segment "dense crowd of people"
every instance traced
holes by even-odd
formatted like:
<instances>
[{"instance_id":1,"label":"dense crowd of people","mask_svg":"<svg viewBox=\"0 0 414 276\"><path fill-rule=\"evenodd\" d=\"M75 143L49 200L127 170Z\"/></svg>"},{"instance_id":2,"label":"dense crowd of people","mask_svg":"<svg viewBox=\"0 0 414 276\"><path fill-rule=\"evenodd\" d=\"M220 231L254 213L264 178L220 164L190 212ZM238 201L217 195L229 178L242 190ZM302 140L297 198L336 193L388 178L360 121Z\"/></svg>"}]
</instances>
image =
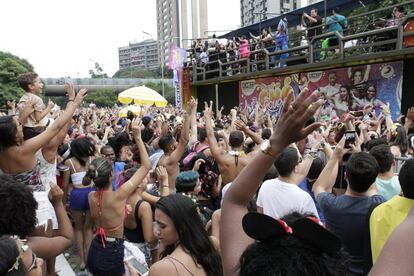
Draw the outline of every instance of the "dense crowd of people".
<instances>
[{"instance_id":1,"label":"dense crowd of people","mask_svg":"<svg viewBox=\"0 0 414 276\"><path fill-rule=\"evenodd\" d=\"M313 45L313 61L316 62L334 59L338 52L339 48L339 43L338 36L335 35L325 38L318 37L324 33L333 33L337 32L340 36L344 36L354 34L359 27L357 26L352 26L348 19L340 13L338 8L332 9L332 13L323 21L316 8L312 8L309 13L303 12L300 24L304 29L295 32L297 37L300 32L299 41L289 41L289 26L287 17L282 17L279 21L275 22L274 27L262 28L261 33L255 34L249 32L239 37L223 38L217 38L215 34L210 38L204 40L200 39L193 40L190 48L188 51L188 61L200 67L206 68L207 71L213 71L217 70L219 66L218 61L224 64L222 70L227 77L245 71L247 58L252 62L252 71L260 71L265 69L265 59L268 58L270 68L274 68L285 67L287 64L286 59L291 55L302 55L304 52L295 52L289 53L285 51L294 46ZM397 26L405 17L405 10L403 6L397 6L392 11L389 18L385 19L379 18L372 24L371 28L383 28ZM376 42L393 38L397 36L396 30L389 33L383 34L379 37L374 37ZM349 40L344 45L345 48L353 47L360 43L370 45L367 37L367 41ZM372 50L389 47L388 44L380 46L375 46ZM217 73L211 75L216 77ZM267 50L266 55L263 50Z\"/></svg>"},{"instance_id":2,"label":"dense crowd of people","mask_svg":"<svg viewBox=\"0 0 414 276\"><path fill-rule=\"evenodd\" d=\"M128 113L126 117L118 116L118 108L84 107L82 103L87 94L85 88L75 93L72 84L67 84L67 104L58 112L53 102L44 104L40 95L43 85L37 73L26 73L19 76L19 85L26 91L17 104L9 101L10 109L0 117L0 275L55 275L55 258L70 247L74 247L79 257L81 270L96 275L155 275L365 275L409 275L412 270L411 258L414 254L410 234L414 221L414 130L414 107L408 110L404 118L393 121L387 104L378 103L382 111L377 115L368 101L359 115L344 109L341 119L325 119L323 112L324 98L329 91L310 91L305 87L297 97L291 90L284 98L283 112L275 119L261 110L249 115L235 106L225 115L223 109L213 112L211 102L200 104L192 97L183 111L170 105L164 108L142 107L138 114Z\"/></svg>"}]
</instances>

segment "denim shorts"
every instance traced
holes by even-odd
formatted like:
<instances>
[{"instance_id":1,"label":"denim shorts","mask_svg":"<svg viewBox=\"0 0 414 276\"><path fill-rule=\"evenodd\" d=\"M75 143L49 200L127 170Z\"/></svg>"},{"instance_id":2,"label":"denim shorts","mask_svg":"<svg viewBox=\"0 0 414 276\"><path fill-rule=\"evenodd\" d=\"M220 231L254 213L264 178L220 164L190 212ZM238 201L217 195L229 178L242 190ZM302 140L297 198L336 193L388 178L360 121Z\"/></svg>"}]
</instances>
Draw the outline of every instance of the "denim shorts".
<instances>
[{"instance_id":1,"label":"denim shorts","mask_svg":"<svg viewBox=\"0 0 414 276\"><path fill-rule=\"evenodd\" d=\"M105 248L102 246L101 238L98 234L93 240L90 247L87 260L87 267L90 273L101 276L121 276L125 273L124 260L124 239L117 239L112 242L105 241Z\"/></svg>"}]
</instances>

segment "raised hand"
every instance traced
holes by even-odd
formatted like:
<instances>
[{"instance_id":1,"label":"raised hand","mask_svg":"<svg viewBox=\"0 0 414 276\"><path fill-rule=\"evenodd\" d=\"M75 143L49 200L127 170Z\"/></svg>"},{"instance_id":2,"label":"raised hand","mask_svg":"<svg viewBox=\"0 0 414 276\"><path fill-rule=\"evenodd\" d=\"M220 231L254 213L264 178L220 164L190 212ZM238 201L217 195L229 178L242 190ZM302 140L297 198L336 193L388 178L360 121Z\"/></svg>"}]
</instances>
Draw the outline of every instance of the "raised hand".
<instances>
[{"instance_id":1,"label":"raised hand","mask_svg":"<svg viewBox=\"0 0 414 276\"><path fill-rule=\"evenodd\" d=\"M359 130L363 131L368 129L368 123L367 125L366 121L362 121L359 125L358 128L359 126Z\"/></svg>"},{"instance_id":2,"label":"raised hand","mask_svg":"<svg viewBox=\"0 0 414 276\"><path fill-rule=\"evenodd\" d=\"M137 117L133 119L131 123L131 128L133 133L133 137L136 139L141 139L141 134L142 122L140 118Z\"/></svg>"},{"instance_id":3,"label":"raised hand","mask_svg":"<svg viewBox=\"0 0 414 276\"><path fill-rule=\"evenodd\" d=\"M34 108L33 103L30 99L29 101L25 102L22 110L20 116L28 116L34 112Z\"/></svg>"},{"instance_id":4,"label":"raised hand","mask_svg":"<svg viewBox=\"0 0 414 276\"><path fill-rule=\"evenodd\" d=\"M166 168L162 166L160 166L156 168L156 174L157 178L160 183L168 183L168 174Z\"/></svg>"},{"instance_id":5,"label":"raised hand","mask_svg":"<svg viewBox=\"0 0 414 276\"><path fill-rule=\"evenodd\" d=\"M83 101L84 98L87 94L87 89L83 88L77 93L77 94L74 100L74 103L79 106Z\"/></svg>"},{"instance_id":6,"label":"raised hand","mask_svg":"<svg viewBox=\"0 0 414 276\"><path fill-rule=\"evenodd\" d=\"M338 144L337 144L335 149L333 155L336 159L340 161L347 152L349 152L350 149L347 149L344 147L345 143L345 136L343 136Z\"/></svg>"},{"instance_id":7,"label":"raised hand","mask_svg":"<svg viewBox=\"0 0 414 276\"><path fill-rule=\"evenodd\" d=\"M406 121L410 121L410 122L414 121L414 107L411 107L407 110Z\"/></svg>"},{"instance_id":8,"label":"raised hand","mask_svg":"<svg viewBox=\"0 0 414 276\"><path fill-rule=\"evenodd\" d=\"M50 186L51 188L49 192L50 201L54 204L61 202L63 202L62 201L64 194L63 190L57 185L53 183L50 183Z\"/></svg>"},{"instance_id":9,"label":"raised hand","mask_svg":"<svg viewBox=\"0 0 414 276\"><path fill-rule=\"evenodd\" d=\"M311 150L311 151L315 151L318 150L322 142L323 140L324 142L324 138L323 134L317 131L316 130L313 134L314 139L313 144Z\"/></svg>"},{"instance_id":10,"label":"raised hand","mask_svg":"<svg viewBox=\"0 0 414 276\"><path fill-rule=\"evenodd\" d=\"M280 149L283 149L292 143L303 139L319 127L320 127L320 123L314 123L305 128L304 125L313 115L319 107L323 104L323 100L321 100L316 92L312 93L306 87L294 101L294 97L293 90L290 91L285 99L282 113L279 118L274 131L270 139L272 147L276 147Z\"/></svg>"},{"instance_id":11,"label":"raised hand","mask_svg":"<svg viewBox=\"0 0 414 276\"><path fill-rule=\"evenodd\" d=\"M70 100L74 100L76 95L74 90L73 85L72 83L66 83L65 86L67 94L68 99Z\"/></svg>"},{"instance_id":12,"label":"raised hand","mask_svg":"<svg viewBox=\"0 0 414 276\"><path fill-rule=\"evenodd\" d=\"M204 119L207 123L207 120L211 120L213 115L212 108L212 101L210 101L210 106L206 101L205 104L204 115Z\"/></svg>"},{"instance_id":13,"label":"raised hand","mask_svg":"<svg viewBox=\"0 0 414 276\"><path fill-rule=\"evenodd\" d=\"M245 123L241 120L236 120L235 123L236 128L241 131L244 131L246 127Z\"/></svg>"},{"instance_id":14,"label":"raised hand","mask_svg":"<svg viewBox=\"0 0 414 276\"><path fill-rule=\"evenodd\" d=\"M47 108L52 109L55 105L55 103L50 99L49 98Z\"/></svg>"},{"instance_id":15,"label":"raised hand","mask_svg":"<svg viewBox=\"0 0 414 276\"><path fill-rule=\"evenodd\" d=\"M385 115L383 116L387 116L391 115L390 106L390 104L388 103L385 105L381 105L382 113Z\"/></svg>"},{"instance_id":16,"label":"raised hand","mask_svg":"<svg viewBox=\"0 0 414 276\"><path fill-rule=\"evenodd\" d=\"M197 106L198 102L194 97L190 97L192 98L188 101L186 109L186 113L190 115L193 111L195 113Z\"/></svg>"},{"instance_id":17,"label":"raised hand","mask_svg":"<svg viewBox=\"0 0 414 276\"><path fill-rule=\"evenodd\" d=\"M198 171L200 167L200 165L205 163L205 160L201 159L200 159L196 160L196 161L192 169L194 171Z\"/></svg>"}]
</instances>

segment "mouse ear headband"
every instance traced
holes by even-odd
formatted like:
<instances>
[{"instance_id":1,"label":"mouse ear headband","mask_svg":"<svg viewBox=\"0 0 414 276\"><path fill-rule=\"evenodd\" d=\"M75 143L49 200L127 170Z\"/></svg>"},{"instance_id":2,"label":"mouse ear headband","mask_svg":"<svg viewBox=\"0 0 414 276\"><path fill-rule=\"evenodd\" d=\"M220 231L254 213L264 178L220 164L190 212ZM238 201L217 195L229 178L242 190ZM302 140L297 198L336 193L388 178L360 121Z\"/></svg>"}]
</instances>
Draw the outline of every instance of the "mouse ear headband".
<instances>
[{"instance_id":1,"label":"mouse ear headband","mask_svg":"<svg viewBox=\"0 0 414 276\"><path fill-rule=\"evenodd\" d=\"M292 235L311 245L316 247L325 252L331 254L339 251L341 247L340 239L326 229L318 219L314 217L307 217L299 219L289 226L284 220L276 219L266 215L258 213L247 213L243 218L242 223L245 233L250 237L256 240L263 242L271 240L284 235Z\"/></svg>"}]
</instances>

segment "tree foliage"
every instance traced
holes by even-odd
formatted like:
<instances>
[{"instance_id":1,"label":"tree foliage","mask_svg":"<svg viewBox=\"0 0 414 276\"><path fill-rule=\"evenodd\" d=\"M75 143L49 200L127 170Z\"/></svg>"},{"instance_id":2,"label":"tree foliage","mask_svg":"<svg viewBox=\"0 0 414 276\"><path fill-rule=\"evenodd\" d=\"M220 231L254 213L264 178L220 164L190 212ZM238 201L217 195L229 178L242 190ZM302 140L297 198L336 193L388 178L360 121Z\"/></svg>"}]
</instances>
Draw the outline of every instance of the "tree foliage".
<instances>
[{"instance_id":1,"label":"tree foliage","mask_svg":"<svg viewBox=\"0 0 414 276\"><path fill-rule=\"evenodd\" d=\"M97 105L95 106L102 107L112 107L116 104L118 103L118 93L117 93L113 90L109 88L104 88L88 93L88 95L84 100L86 104L93 103Z\"/></svg>"},{"instance_id":2,"label":"tree foliage","mask_svg":"<svg viewBox=\"0 0 414 276\"><path fill-rule=\"evenodd\" d=\"M161 67L152 70L136 68L132 67L133 68L124 68L117 71L113 76L113 78L141 78L145 79L154 78L154 79L161 78L162 74L161 69ZM172 70L169 70L168 67L164 66L164 78L172 78L173 76Z\"/></svg>"},{"instance_id":3,"label":"tree foliage","mask_svg":"<svg viewBox=\"0 0 414 276\"><path fill-rule=\"evenodd\" d=\"M94 69L89 70L89 75L90 73L91 78L108 78L108 75L105 73L104 73L102 68L98 62L95 62L94 67Z\"/></svg>"},{"instance_id":4,"label":"tree foliage","mask_svg":"<svg viewBox=\"0 0 414 276\"><path fill-rule=\"evenodd\" d=\"M170 85L166 83L164 85L164 96L167 101L171 104L175 104L175 93L174 88ZM161 95L162 95L162 83L149 82L145 82L144 85L156 91Z\"/></svg>"},{"instance_id":5,"label":"tree foliage","mask_svg":"<svg viewBox=\"0 0 414 276\"><path fill-rule=\"evenodd\" d=\"M386 19L390 19L392 15L392 8L387 9L383 11L373 13L366 16L357 16L367 12L374 11L379 9L386 8L399 4L403 4L407 2L407 0L384 0L382 1L376 1L364 7L355 8L345 15L349 16L347 17L356 16L350 23L352 29L352 33L357 33L371 30L381 26L381 24L375 25ZM410 14L413 10L413 5L411 4L409 5L402 5L405 9L405 14Z\"/></svg>"},{"instance_id":6,"label":"tree foliage","mask_svg":"<svg viewBox=\"0 0 414 276\"><path fill-rule=\"evenodd\" d=\"M18 57L10 53L0 51L0 100L2 105L6 100L12 99L17 100L23 95L24 91L18 86L17 79L18 75L27 72L33 71L33 66L26 60Z\"/></svg>"}]
</instances>

